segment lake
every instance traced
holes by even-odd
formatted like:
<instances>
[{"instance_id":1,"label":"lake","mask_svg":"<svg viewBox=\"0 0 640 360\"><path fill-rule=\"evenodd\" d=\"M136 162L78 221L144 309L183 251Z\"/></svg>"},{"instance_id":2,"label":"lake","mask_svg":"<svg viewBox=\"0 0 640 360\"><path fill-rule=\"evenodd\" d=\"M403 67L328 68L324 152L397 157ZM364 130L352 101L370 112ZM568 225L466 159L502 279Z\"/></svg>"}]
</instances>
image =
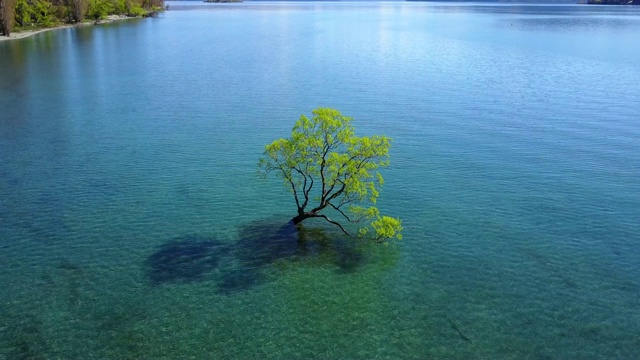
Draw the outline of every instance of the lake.
<instances>
[{"instance_id":1,"label":"lake","mask_svg":"<svg viewBox=\"0 0 640 360\"><path fill-rule=\"evenodd\" d=\"M171 9L157 18L51 31L20 40L0 42L0 359L640 359L640 45L640 7L400 2L249 2L234 4L169 3ZM353 118L358 135L385 134L392 138L391 165L383 171L386 182L378 202L381 211L403 219L404 239L384 246L346 239L339 231L319 221L306 223L304 242L281 228L296 213L293 198L279 180L257 177L257 162L266 144L289 135L295 120L319 106L332 107Z\"/></svg>"}]
</instances>

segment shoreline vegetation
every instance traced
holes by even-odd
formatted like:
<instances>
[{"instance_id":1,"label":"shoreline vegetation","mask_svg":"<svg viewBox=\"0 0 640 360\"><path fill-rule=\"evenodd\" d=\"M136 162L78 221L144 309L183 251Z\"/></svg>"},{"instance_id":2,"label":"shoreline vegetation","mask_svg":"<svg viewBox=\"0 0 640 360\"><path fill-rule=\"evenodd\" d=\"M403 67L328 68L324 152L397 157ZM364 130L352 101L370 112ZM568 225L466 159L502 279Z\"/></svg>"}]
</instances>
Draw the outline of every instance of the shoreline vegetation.
<instances>
[{"instance_id":1,"label":"shoreline vegetation","mask_svg":"<svg viewBox=\"0 0 640 360\"><path fill-rule=\"evenodd\" d=\"M43 32L53 30L78 26L95 25L121 20L145 17L154 17L165 10L164 0L0 0L0 41L25 38Z\"/></svg>"},{"instance_id":2,"label":"shoreline vegetation","mask_svg":"<svg viewBox=\"0 0 640 360\"><path fill-rule=\"evenodd\" d=\"M77 27L82 26L88 26L99 25L109 23L116 21L134 19L138 19L142 17L137 16L115 15L110 15L103 19L92 21L86 21L82 23L74 24L61 24L56 26L44 28L38 28L21 30L18 32L13 32L8 36L0 35L0 42L5 41L21 39L25 38L44 32L55 30Z\"/></svg>"}]
</instances>

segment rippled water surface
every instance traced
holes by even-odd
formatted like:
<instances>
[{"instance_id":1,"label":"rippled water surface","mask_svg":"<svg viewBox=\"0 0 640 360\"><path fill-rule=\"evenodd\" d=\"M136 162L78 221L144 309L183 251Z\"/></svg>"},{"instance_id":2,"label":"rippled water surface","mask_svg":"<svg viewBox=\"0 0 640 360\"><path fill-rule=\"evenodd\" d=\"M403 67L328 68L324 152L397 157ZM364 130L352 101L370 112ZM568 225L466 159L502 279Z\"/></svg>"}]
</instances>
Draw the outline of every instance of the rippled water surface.
<instances>
[{"instance_id":1,"label":"rippled water surface","mask_svg":"<svg viewBox=\"0 0 640 360\"><path fill-rule=\"evenodd\" d=\"M640 9L632 7L402 3L279 3L247 2L239 4L170 3L171 10L157 18L46 32L22 40L0 42L0 359L427 359L640 359L640 122ZM295 209L291 195L277 182L256 177L256 164L265 144L288 133L295 119L319 105L333 107L354 118L359 134L386 134L394 140L380 208L404 220L404 241L384 247L350 241L323 223L308 223L302 241L286 224Z\"/></svg>"}]
</instances>

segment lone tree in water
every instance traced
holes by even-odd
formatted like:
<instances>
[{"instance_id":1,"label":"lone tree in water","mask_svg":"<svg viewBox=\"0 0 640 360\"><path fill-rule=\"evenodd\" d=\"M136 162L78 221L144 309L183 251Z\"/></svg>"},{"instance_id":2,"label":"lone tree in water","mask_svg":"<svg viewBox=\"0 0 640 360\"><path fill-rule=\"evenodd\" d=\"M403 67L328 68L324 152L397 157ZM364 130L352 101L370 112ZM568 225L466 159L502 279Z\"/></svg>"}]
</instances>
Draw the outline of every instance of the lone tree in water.
<instances>
[{"instance_id":1,"label":"lone tree in water","mask_svg":"<svg viewBox=\"0 0 640 360\"><path fill-rule=\"evenodd\" d=\"M293 127L290 139L279 139L266 146L265 152L258 165L261 173L266 176L273 172L284 181L284 185L292 191L297 208L297 215L290 220L297 225L308 218L321 218L338 227L347 235L353 236L341 222L330 219L324 212L332 212L343 221L362 224L358 231L358 237L369 238L377 242L384 242L392 238L401 239L401 219L381 215L375 206L383 180L382 175L376 170L389 164L390 138L384 136L356 137L351 118L343 116L338 110L327 108L318 108L313 110L311 119L303 114Z\"/></svg>"}]
</instances>

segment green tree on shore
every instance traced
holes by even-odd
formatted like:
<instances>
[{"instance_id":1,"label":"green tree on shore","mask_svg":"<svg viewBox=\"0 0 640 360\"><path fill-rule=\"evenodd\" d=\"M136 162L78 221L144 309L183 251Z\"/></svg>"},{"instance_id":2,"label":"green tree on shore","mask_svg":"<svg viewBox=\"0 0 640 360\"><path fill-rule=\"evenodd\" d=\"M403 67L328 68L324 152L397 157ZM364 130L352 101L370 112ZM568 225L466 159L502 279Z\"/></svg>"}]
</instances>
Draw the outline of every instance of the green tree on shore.
<instances>
[{"instance_id":1,"label":"green tree on shore","mask_svg":"<svg viewBox=\"0 0 640 360\"><path fill-rule=\"evenodd\" d=\"M308 218L321 218L336 226L346 234L353 235L340 221L359 224L358 237L371 239L377 242L384 242L392 238L401 239L401 219L381 215L379 209L375 206L383 180L382 175L376 170L389 164L389 151L391 140L385 136L356 137L351 118L343 116L338 110L327 108L313 109L311 118L302 115L293 128L290 138L277 140L266 146L263 157L258 164L261 173L265 176L273 173L284 181L284 185L292 192L297 208L297 215L290 220L297 225ZM327 210L342 220L337 221L328 217Z\"/></svg>"}]
</instances>

